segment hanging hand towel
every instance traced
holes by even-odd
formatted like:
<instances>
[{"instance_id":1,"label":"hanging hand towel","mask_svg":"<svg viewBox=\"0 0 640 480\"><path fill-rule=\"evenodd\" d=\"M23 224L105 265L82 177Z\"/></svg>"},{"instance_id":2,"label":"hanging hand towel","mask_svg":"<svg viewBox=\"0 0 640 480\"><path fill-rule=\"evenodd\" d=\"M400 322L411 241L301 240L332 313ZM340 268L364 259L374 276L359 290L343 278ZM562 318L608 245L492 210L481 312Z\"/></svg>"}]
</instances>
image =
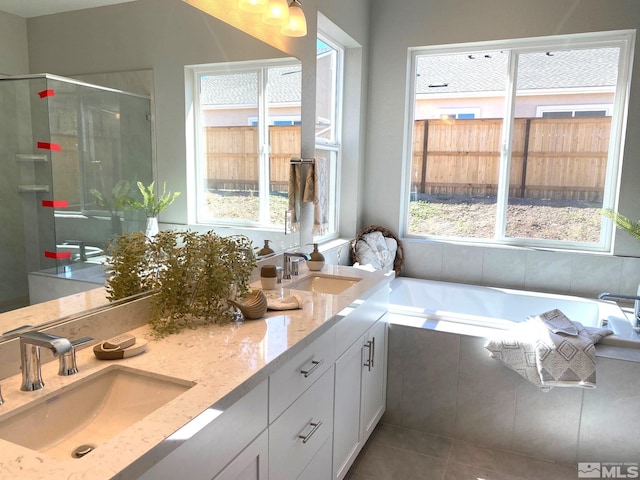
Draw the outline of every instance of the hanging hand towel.
<instances>
[{"instance_id":1,"label":"hanging hand towel","mask_svg":"<svg viewBox=\"0 0 640 480\"><path fill-rule=\"evenodd\" d=\"M310 231L315 235L325 235L329 229L329 161L325 158L316 158L312 168L312 189L310 193L310 199L313 203L313 229ZM307 186L310 184L307 181Z\"/></svg>"},{"instance_id":2,"label":"hanging hand towel","mask_svg":"<svg viewBox=\"0 0 640 480\"><path fill-rule=\"evenodd\" d=\"M290 223L291 232L295 232L299 231L300 219L300 206L302 199L303 190L302 179L302 168L299 163L293 164L290 165L289 177L288 196L288 210L291 212Z\"/></svg>"}]
</instances>

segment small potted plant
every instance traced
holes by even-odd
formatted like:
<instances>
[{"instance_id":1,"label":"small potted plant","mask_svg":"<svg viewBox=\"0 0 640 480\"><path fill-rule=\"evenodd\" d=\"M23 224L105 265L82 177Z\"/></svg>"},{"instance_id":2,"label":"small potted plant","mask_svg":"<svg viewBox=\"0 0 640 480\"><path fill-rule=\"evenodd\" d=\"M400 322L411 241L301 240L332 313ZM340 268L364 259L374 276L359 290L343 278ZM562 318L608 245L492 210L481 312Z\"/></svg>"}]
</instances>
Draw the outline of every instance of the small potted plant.
<instances>
[{"instance_id":1,"label":"small potted plant","mask_svg":"<svg viewBox=\"0 0 640 480\"><path fill-rule=\"evenodd\" d=\"M111 228L113 233L118 235L122 233L122 228L121 219L118 212L125 209L130 202L131 198L129 195L130 183L125 180L120 180L112 189L109 196L105 195L95 188L91 188L90 191L94 198L98 207L105 210L109 211L111 220Z\"/></svg>"},{"instance_id":2,"label":"small potted plant","mask_svg":"<svg viewBox=\"0 0 640 480\"><path fill-rule=\"evenodd\" d=\"M166 187L166 181L163 185L162 195L156 196L154 182L146 186L138 180L137 185L143 200L130 199L129 205L144 212L147 218L146 231L146 236L150 238L158 233L158 214L169 206L180 194L180 192L167 192Z\"/></svg>"}]
</instances>

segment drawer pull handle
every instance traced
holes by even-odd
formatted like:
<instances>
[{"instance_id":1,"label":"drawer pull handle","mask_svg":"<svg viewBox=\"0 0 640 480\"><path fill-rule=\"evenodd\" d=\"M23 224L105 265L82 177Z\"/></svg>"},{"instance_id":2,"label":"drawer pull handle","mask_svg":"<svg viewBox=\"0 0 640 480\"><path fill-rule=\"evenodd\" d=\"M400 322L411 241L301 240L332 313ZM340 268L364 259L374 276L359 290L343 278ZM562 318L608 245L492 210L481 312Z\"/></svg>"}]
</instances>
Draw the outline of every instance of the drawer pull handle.
<instances>
[{"instance_id":1,"label":"drawer pull handle","mask_svg":"<svg viewBox=\"0 0 640 480\"><path fill-rule=\"evenodd\" d=\"M304 375L305 378L309 377L316 369L324 363L325 362L321 359L320 361L312 361L312 366L310 369L306 370L301 370L300 373Z\"/></svg>"},{"instance_id":2,"label":"drawer pull handle","mask_svg":"<svg viewBox=\"0 0 640 480\"><path fill-rule=\"evenodd\" d=\"M299 438L302 439L302 444L306 444L322 424L322 420L317 422L311 422L309 425L313 427L311 431L305 436L306 435L299 435Z\"/></svg>"},{"instance_id":3,"label":"drawer pull handle","mask_svg":"<svg viewBox=\"0 0 640 480\"><path fill-rule=\"evenodd\" d=\"M372 371L371 370L374 366L373 353L374 355L375 342L371 340L370 340L363 346L369 350L367 350L368 356L367 360L364 362L364 366L368 368L368 371Z\"/></svg>"}]
</instances>

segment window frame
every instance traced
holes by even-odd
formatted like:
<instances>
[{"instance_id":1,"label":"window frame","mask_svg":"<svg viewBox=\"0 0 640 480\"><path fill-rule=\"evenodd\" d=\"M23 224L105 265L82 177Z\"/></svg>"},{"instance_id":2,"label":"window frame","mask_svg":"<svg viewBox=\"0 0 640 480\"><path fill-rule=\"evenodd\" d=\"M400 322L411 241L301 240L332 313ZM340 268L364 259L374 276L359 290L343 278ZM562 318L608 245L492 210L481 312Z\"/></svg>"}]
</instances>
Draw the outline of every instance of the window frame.
<instances>
[{"instance_id":1,"label":"window frame","mask_svg":"<svg viewBox=\"0 0 640 480\"><path fill-rule=\"evenodd\" d=\"M516 96L516 65L519 54L553 49L619 47L620 51L617 82L612 110L611 130L602 207L615 209L618 201L628 104L635 39L635 29L615 31L565 35L420 47L408 48L407 88L404 142L404 180L402 206L402 231L404 237L419 240L440 240L471 244L507 245L527 247L611 253L614 224L604 216L601 221L601 234L599 243L578 242L529 238L524 240L505 236L508 201L509 173L512 151L512 134ZM505 110L501 143L501 152L496 209L496 221L494 238L488 239L431 235L409 234L409 217L411 198L411 185L413 126L415 122L416 90L416 60L418 56L428 54L456 54L496 50L497 49L511 51L507 75L508 81L505 90Z\"/></svg>"},{"instance_id":2,"label":"window frame","mask_svg":"<svg viewBox=\"0 0 640 480\"><path fill-rule=\"evenodd\" d=\"M187 67L191 78L193 111L191 115L192 130L188 129L187 133L192 132L193 149L193 168L195 189L193 193L193 213L191 222L197 225L248 228L258 228L268 231L281 231L283 226L263 222L268 217L269 187L268 167L270 154L269 135L269 114L267 102L268 76L268 69L291 65L300 65L300 60L293 57L279 58L197 65ZM248 117L248 123L251 127L249 118L258 118L258 156L259 176L258 180L259 188L259 222L246 219L206 219L201 211L204 186L206 176L203 171L206 167L205 162L201 162L204 146L204 141L198 133L202 131L202 122L200 98L200 78L204 75L227 74L232 73L256 73L258 82L257 103L258 117ZM259 121L263 116L265 121Z\"/></svg>"},{"instance_id":3,"label":"window frame","mask_svg":"<svg viewBox=\"0 0 640 480\"><path fill-rule=\"evenodd\" d=\"M331 155L335 153L335 161L333 175L330 181L329 204L330 208L329 217L329 232L324 235L313 235L313 243L319 243L334 239L339 237L339 229L340 195L339 197L342 159L342 124L344 104L343 98L344 80L345 46L335 40L324 32L318 29L317 38L332 48L337 52L335 71L333 96L334 100L334 107L333 120L335 124L334 133L334 142L321 138L315 137L315 148L316 156L322 156L322 152L329 152L327 160L331 161ZM317 117L317 113L314 117L314 124Z\"/></svg>"}]
</instances>

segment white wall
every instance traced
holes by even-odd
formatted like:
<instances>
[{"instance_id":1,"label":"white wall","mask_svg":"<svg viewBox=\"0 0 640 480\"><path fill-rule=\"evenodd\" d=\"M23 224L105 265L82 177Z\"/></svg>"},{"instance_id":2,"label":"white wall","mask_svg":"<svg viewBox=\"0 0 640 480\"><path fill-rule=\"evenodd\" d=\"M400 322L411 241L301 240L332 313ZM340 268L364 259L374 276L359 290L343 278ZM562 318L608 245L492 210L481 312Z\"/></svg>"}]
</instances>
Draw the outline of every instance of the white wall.
<instances>
[{"instance_id":1,"label":"white wall","mask_svg":"<svg viewBox=\"0 0 640 480\"><path fill-rule=\"evenodd\" d=\"M25 19L20 17L2 12L0 12L0 75L13 75L28 72L27 24Z\"/></svg>"},{"instance_id":2,"label":"white wall","mask_svg":"<svg viewBox=\"0 0 640 480\"><path fill-rule=\"evenodd\" d=\"M576 0L559 2L555 0L485 0L478 2L463 0L407 0L399 3L387 0L372 0L367 137L363 225L379 224L400 231L404 173L403 161L407 59L408 47L611 30L630 29L640 27L640 3L634 0ZM640 256L640 244L621 232L615 236L615 252L620 257L575 254L564 252L537 252L533 250L433 243L405 240L407 261L404 274L418 277L509 286L519 288L527 286L537 290L552 290L586 294L607 290L633 293L640 280L640 261L623 256ZM640 211L636 206L640 200L640 190L637 186L640 177L640 137L635 133L640 126L640 109L638 80L635 76L631 88L627 138L625 147L619 211L634 219L640 218ZM640 68L640 56L636 55L634 70Z\"/></svg>"}]
</instances>

